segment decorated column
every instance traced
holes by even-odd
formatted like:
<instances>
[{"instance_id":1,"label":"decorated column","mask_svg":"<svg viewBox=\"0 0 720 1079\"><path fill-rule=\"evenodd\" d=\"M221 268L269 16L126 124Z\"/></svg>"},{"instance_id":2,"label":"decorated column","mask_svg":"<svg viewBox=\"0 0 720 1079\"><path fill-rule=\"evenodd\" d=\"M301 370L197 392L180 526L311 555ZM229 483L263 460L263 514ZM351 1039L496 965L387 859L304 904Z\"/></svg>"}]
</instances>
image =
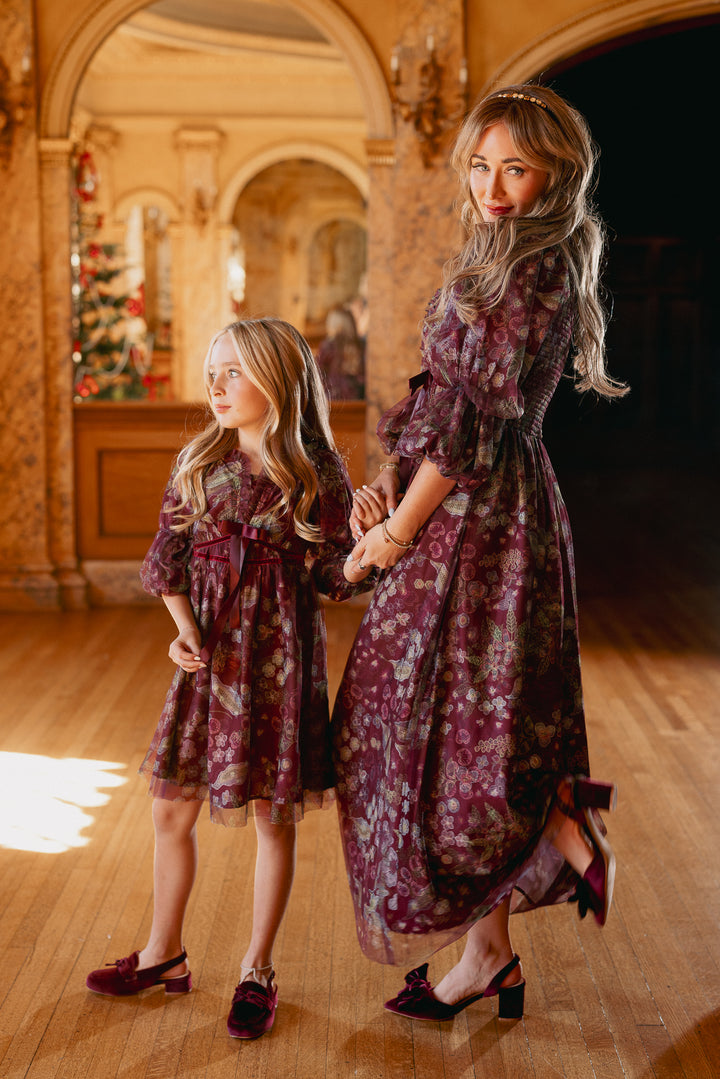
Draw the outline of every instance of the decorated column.
<instances>
[{"instance_id":1,"label":"decorated column","mask_svg":"<svg viewBox=\"0 0 720 1079\"><path fill-rule=\"evenodd\" d=\"M223 323L223 297L225 268L221 264L221 249L216 210L218 187L218 157L223 136L218 129L186 128L176 134L176 144L180 161L180 184L183 212L177 278L181 283L179 305L173 317L178 326L178 347L180 351L178 396L183 400L200 400L204 395L201 372L201 365L210 339Z\"/></svg>"},{"instance_id":2,"label":"decorated column","mask_svg":"<svg viewBox=\"0 0 720 1079\"><path fill-rule=\"evenodd\" d=\"M458 188L449 163L450 148L464 111L466 72L464 57L464 9L462 0L410 0L397 11L396 47L388 60L396 103L396 139L371 139L367 145L370 178L368 276L370 315L366 375L368 467L370 475L382 455L374 432L380 415L407 392L407 379L420 369L420 327L428 301L441 281L441 266L457 246L459 230L453 206Z\"/></svg>"},{"instance_id":3,"label":"decorated column","mask_svg":"<svg viewBox=\"0 0 720 1079\"><path fill-rule=\"evenodd\" d=\"M0 609L29 609L59 605L58 589L48 548L48 444L46 429L48 394L44 364L40 233L39 229L40 201L37 137L35 132L36 102L34 63L33 6L31 0L4 0L0 8L0 243L0 288L3 299L3 328L0 337L0 484L2 488L2 514L0 518Z\"/></svg>"},{"instance_id":4,"label":"decorated column","mask_svg":"<svg viewBox=\"0 0 720 1079\"><path fill-rule=\"evenodd\" d=\"M42 236L43 240L42 269L46 405L46 422L48 475L47 486L50 553L59 587L59 600L63 607L72 609L87 606L87 585L79 571L75 550L75 504L74 500L72 391L73 379L71 316L71 268L68 256L71 204L71 163L73 144L70 139L56 138L40 140Z\"/></svg>"}]
</instances>

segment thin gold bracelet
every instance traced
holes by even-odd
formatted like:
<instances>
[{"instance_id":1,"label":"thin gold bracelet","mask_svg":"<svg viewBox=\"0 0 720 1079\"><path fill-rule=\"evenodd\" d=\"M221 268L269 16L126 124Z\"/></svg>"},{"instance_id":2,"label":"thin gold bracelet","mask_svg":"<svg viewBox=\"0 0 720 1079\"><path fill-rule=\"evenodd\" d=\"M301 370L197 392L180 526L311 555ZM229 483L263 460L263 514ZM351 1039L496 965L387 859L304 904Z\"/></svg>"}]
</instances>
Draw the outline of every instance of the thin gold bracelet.
<instances>
[{"instance_id":1,"label":"thin gold bracelet","mask_svg":"<svg viewBox=\"0 0 720 1079\"><path fill-rule=\"evenodd\" d=\"M393 469L399 472L399 465L394 462L387 462L379 465L379 471L386 469Z\"/></svg>"},{"instance_id":2,"label":"thin gold bracelet","mask_svg":"<svg viewBox=\"0 0 720 1079\"><path fill-rule=\"evenodd\" d=\"M387 519L383 519L381 527L386 542L390 542L401 549L406 550L412 547L414 542L412 539L410 542L402 542L392 536L387 526Z\"/></svg>"}]
</instances>

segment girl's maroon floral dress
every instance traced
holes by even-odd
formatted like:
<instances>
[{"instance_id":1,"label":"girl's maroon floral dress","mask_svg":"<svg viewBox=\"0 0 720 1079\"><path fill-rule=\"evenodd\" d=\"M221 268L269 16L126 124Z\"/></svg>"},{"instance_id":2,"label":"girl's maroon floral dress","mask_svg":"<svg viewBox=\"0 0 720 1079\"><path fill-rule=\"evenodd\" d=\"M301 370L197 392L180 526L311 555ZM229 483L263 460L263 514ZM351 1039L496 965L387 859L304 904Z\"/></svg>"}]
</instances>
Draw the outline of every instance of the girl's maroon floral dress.
<instances>
[{"instance_id":1,"label":"girl's maroon floral dress","mask_svg":"<svg viewBox=\"0 0 720 1079\"><path fill-rule=\"evenodd\" d=\"M140 771L149 777L151 794L170 799L209 799L211 819L230 826L245 824L249 806L266 813L257 799L270 801L269 819L285 824L301 817L305 808L332 800L333 779L330 748L325 625L319 592L340 600L369 585L349 586L342 573L343 563L353 545L348 524L352 493L345 468L337 454L316 445L306 447L315 466L320 488L314 520L322 529L322 542L313 545L296 536L289 513L269 530L261 515L274 504L280 491L264 476L251 476L248 459L237 449L209 469L204 479L208 512L187 531L172 532L173 515L164 511L177 500L168 485L158 531L140 572L145 589L155 595L187 592L204 642L217 637L209 666L192 675L177 667L157 729Z\"/></svg>"},{"instance_id":2,"label":"girl's maroon floral dress","mask_svg":"<svg viewBox=\"0 0 720 1079\"><path fill-rule=\"evenodd\" d=\"M570 347L575 307L567 266L557 252L550 249L519 264L502 305L467 328L450 305L438 323L426 324L423 335L423 386L384 415L377 430L385 449L418 465L425 456L457 483L417 536L415 546L381 579L362 624L344 674L333 717L341 829L360 942L367 955L381 962L410 964L458 937L511 893L513 911L563 901L573 895L578 878L541 833L560 777L589 772L581 691L572 542L566 511L541 437L543 415L559 381Z\"/></svg>"}]
</instances>

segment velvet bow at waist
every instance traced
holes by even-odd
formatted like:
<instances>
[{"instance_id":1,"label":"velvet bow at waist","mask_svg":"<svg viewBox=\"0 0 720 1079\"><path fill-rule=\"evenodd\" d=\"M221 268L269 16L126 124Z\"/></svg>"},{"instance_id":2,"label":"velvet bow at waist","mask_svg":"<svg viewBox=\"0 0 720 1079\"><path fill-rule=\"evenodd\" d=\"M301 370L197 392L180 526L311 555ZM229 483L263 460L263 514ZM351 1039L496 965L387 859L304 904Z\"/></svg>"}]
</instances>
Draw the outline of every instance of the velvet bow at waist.
<instances>
[{"instance_id":1,"label":"velvet bow at waist","mask_svg":"<svg viewBox=\"0 0 720 1079\"><path fill-rule=\"evenodd\" d=\"M304 565L304 555L286 550L274 539L269 531L238 522L222 521L220 525L221 535L216 538L193 545L193 554L197 557L230 563L230 591L214 621L200 655L205 663L209 663L213 651L226 625L233 629L240 625L240 602L242 573L246 561L257 562L278 562ZM252 544L260 544L264 550L246 559ZM227 543L227 554L222 553L220 547Z\"/></svg>"}]
</instances>

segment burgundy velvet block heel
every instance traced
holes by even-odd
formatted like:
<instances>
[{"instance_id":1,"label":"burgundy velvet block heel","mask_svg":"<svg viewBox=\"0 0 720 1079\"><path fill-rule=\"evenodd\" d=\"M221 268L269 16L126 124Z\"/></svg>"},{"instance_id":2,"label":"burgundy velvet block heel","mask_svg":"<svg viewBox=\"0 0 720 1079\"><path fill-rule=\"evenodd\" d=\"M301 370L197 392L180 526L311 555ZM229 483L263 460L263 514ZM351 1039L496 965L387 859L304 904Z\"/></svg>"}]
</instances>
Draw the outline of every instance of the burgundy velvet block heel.
<instances>
[{"instance_id":1,"label":"burgundy velvet block heel","mask_svg":"<svg viewBox=\"0 0 720 1079\"><path fill-rule=\"evenodd\" d=\"M138 970L139 952L135 951L131 955L90 973L86 980L87 987L94 992L110 996L127 996L134 995L148 988L159 985L164 985L166 994L178 994L190 992L192 986L190 972L167 979L162 977L165 972L185 961L187 957L185 950L175 958L149 968Z\"/></svg>"},{"instance_id":2,"label":"burgundy velvet block heel","mask_svg":"<svg viewBox=\"0 0 720 1079\"><path fill-rule=\"evenodd\" d=\"M187 973L173 978L165 979L161 979L158 984L164 984L165 988L165 993L169 995L186 993L191 991L192 987L191 973L188 971Z\"/></svg>"}]
</instances>

